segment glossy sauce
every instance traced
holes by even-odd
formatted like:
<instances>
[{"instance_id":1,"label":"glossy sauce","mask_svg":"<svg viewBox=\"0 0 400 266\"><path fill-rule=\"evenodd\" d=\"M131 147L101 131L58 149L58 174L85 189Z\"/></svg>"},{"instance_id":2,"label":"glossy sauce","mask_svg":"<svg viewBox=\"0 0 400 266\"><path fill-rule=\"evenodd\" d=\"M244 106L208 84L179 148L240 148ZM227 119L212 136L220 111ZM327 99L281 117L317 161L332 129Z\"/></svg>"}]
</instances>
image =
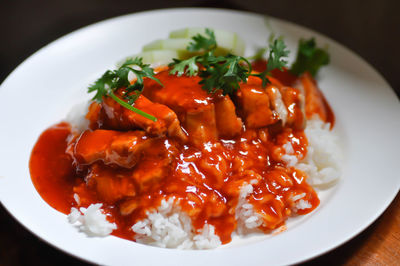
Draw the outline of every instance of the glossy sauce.
<instances>
[{"instance_id":1,"label":"glossy sauce","mask_svg":"<svg viewBox=\"0 0 400 266\"><path fill-rule=\"evenodd\" d=\"M32 181L42 198L54 208L66 214L70 212L71 207L78 207L72 195L77 194L80 199L80 207L87 207L91 204L101 202L110 222L115 222L118 227L113 234L133 241L134 233L130 228L133 224L146 217L146 212L156 209L160 204L161 200L174 197L183 211L189 215L195 229L201 229L205 223L214 225L222 243L228 243L237 225L235 214L241 187L245 184L253 183L254 191L247 199L262 216L264 224L259 228L267 232L283 225L286 219L293 215L302 215L310 212L318 206L319 200L315 191L306 182L306 176L303 172L286 166L282 159L284 144L290 142L298 159L304 158L307 153L307 139L303 130L296 127L282 127L279 121L273 121L273 125L256 128L248 128L245 122L240 133L230 138L220 138L205 142L200 146L190 140L184 140L166 135L142 137L143 146L138 146L137 142L120 146L121 138L132 133L124 128L122 133L114 128L108 128L98 121L101 107L97 106L91 107L88 116L92 128L80 136L72 132L69 124L61 123L50 128L42 133L31 154L30 167ZM161 72L157 76L164 85L164 90L157 86L150 80L143 93L147 97L172 109L178 116L184 131L186 126L185 114L199 110L205 106L213 106L215 99L205 93L198 84L197 78L180 78ZM294 203L291 197L305 193L304 199L311 204L310 208L295 211ZM125 159L132 154L138 157L132 167L127 167L121 159ZM106 152L98 151L98 143L106 143L102 149ZM143 130L132 128L136 131L143 135ZM104 134L97 129L108 130ZM96 141L88 141L92 135Z\"/></svg>"},{"instance_id":2,"label":"glossy sauce","mask_svg":"<svg viewBox=\"0 0 400 266\"><path fill-rule=\"evenodd\" d=\"M330 123L332 129L335 123L335 117L332 109L322 92L318 88L316 82L307 71L300 79L302 81L304 89L309 91L308 97L310 98L309 101L315 101L319 103L315 104L310 104L308 105L314 109L307 112L307 118L311 118L315 113L318 113L323 121ZM279 80L283 85L288 86L295 86L300 80L287 69L286 68L281 71L278 69L274 69L271 74L275 78ZM264 71L266 68L266 60L258 60L252 63L253 70L260 72Z\"/></svg>"}]
</instances>

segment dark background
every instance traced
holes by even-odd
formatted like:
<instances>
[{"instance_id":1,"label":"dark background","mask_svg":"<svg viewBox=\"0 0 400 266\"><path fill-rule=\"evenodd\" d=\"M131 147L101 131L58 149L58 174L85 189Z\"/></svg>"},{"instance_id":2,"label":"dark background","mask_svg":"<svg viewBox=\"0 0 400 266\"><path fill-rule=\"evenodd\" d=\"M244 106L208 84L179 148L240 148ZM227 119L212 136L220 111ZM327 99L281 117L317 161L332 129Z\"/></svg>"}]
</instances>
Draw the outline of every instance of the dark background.
<instances>
[{"instance_id":1,"label":"dark background","mask_svg":"<svg viewBox=\"0 0 400 266\"><path fill-rule=\"evenodd\" d=\"M4 80L15 67L37 50L54 40L81 27L109 18L124 14L153 9L179 7L213 7L226 8L250 11L265 14L293 22L310 28L320 32L343 44L361 56L380 72L399 96L400 92L400 76L398 64L400 60L400 1L394 0L338 0L332 1L310 0L297 1L283 0L267 0L263 1L251 0L202 1L190 0L183 1L165 0L140 1L128 0L62 0L44 1L0 0L0 83ZM54 265L85 264L64 254L42 242L13 220L0 204L0 261L0 265ZM357 243L368 237L378 221L355 239L322 257L310 262L310 264L326 264L334 259L336 263L345 261L352 251L357 248Z\"/></svg>"}]
</instances>

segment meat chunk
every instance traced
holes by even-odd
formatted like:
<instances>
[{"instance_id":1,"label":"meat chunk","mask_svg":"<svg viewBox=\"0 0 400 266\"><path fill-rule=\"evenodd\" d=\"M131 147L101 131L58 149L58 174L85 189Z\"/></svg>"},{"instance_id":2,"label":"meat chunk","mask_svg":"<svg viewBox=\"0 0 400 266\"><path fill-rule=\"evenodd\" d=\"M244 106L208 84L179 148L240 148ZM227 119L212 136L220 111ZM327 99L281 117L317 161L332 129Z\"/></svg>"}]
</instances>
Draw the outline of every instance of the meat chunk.
<instances>
[{"instance_id":1,"label":"meat chunk","mask_svg":"<svg viewBox=\"0 0 400 266\"><path fill-rule=\"evenodd\" d=\"M150 147L144 152L143 156L138 164L134 168L131 176L136 182L142 190L160 183L159 181L167 177L174 166L175 156L177 155L178 151L173 143L165 139L157 139L152 142Z\"/></svg>"},{"instance_id":2,"label":"meat chunk","mask_svg":"<svg viewBox=\"0 0 400 266\"><path fill-rule=\"evenodd\" d=\"M113 203L125 197L132 197L136 195L136 186L134 181L130 177L129 179L130 173L128 170L122 169L116 170L102 164L94 163L90 168L89 174L86 178L88 187L93 187L96 192L98 197L102 200L109 203Z\"/></svg>"},{"instance_id":3,"label":"meat chunk","mask_svg":"<svg viewBox=\"0 0 400 266\"><path fill-rule=\"evenodd\" d=\"M175 113L168 107L162 104L152 102L141 94L135 102L133 106L157 118L155 122L123 107L111 98L104 98L101 106L100 113L97 120L101 128L120 130L125 130L144 129L149 134L153 136L164 136L167 134L172 137L175 137L183 141L186 141L187 137L185 133L181 129L179 121Z\"/></svg>"},{"instance_id":4,"label":"meat chunk","mask_svg":"<svg viewBox=\"0 0 400 266\"><path fill-rule=\"evenodd\" d=\"M278 126L280 128L286 124L296 129L303 129L305 125L304 108L304 97L298 89L291 87L286 87L271 77L271 83L264 89L261 85L261 81L252 79L249 78L248 84L243 84L237 94L238 102L247 127L250 128L259 128L272 125ZM279 120L282 123L276 124Z\"/></svg>"},{"instance_id":5,"label":"meat chunk","mask_svg":"<svg viewBox=\"0 0 400 266\"><path fill-rule=\"evenodd\" d=\"M184 76L178 77L173 75L169 75L168 71L162 71L155 76L163 83L163 87L152 79L146 79L144 87L143 94L151 100L165 105L172 109L177 115L181 123L186 130L189 136L189 141L196 146L199 146L206 142L217 140L218 134L215 113L215 108L212 96L202 89L198 83L201 79L198 77L188 77Z\"/></svg>"},{"instance_id":6,"label":"meat chunk","mask_svg":"<svg viewBox=\"0 0 400 266\"><path fill-rule=\"evenodd\" d=\"M242 115L244 119L245 123L248 128L258 128L267 126L276 123L279 119L276 113L272 112L270 105L270 100L268 95L262 87L261 82L257 79L253 77L249 77L247 84L242 84L240 88L236 94Z\"/></svg>"},{"instance_id":7,"label":"meat chunk","mask_svg":"<svg viewBox=\"0 0 400 266\"><path fill-rule=\"evenodd\" d=\"M232 138L240 134L242 129L242 121L236 114L236 110L235 106L231 100L229 96L219 96L221 97L216 97L215 102L215 113L216 121L218 132L219 137L223 137Z\"/></svg>"},{"instance_id":8,"label":"meat chunk","mask_svg":"<svg viewBox=\"0 0 400 266\"><path fill-rule=\"evenodd\" d=\"M282 99L282 96L278 87L273 85L269 85L266 89L266 92L270 100L271 108L272 106L273 111L278 118L282 121L282 125L285 125L287 120L288 112L287 108L284 103Z\"/></svg>"},{"instance_id":9,"label":"meat chunk","mask_svg":"<svg viewBox=\"0 0 400 266\"><path fill-rule=\"evenodd\" d=\"M334 119L334 115L330 107L317 85L315 81L310 74L307 72L300 77L300 82L296 83L295 86L304 92L305 98L305 113L307 118L311 118L313 115L317 114L320 118L322 120L326 122L330 122L332 126Z\"/></svg>"},{"instance_id":10,"label":"meat chunk","mask_svg":"<svg viewBox=\"0 0 400 266\"><path fill-rule=\"evenodd\" d=\"M84 131L74 144L74 152L73 154L79 163L84 164L90 164L98 161L102 161L106 164L116 164L122 167L129 168L133 167L138 161L142 155L142 151L148 147L152 140L146 137L144 131L137 131L121 132L109 130L98 130L90 131Z\"/></svg>"},{"instance_id":11,"label":"meat chunk","mask_svg":"<svg viewBox=\"0 0 400 266\"><path fill-rule=\"evenodd\" d=\"M299 130L304 129L306 121L304 111L304 97L300 90L292 87L282 87L281 89L283 102L287 107L287 124L293 128Z\"/></svg>"},{"instance_id":12,"label":"meat chunk","mask_svg":"<svg viewBox=\"0 0 400 266\"><path fill-rule=\"evenodd\" d=\"M92 153L87 153L87 159L96 160L89 167L89 172L86 178L86 183L95 189L99 197L107 202L114 202L126 198L130 198L134 196L139 192L144 191L148 188L153 188L162 184L161 180L167 177L174 166L173 164L177 150L173 144L164 138L143 140L143 142L137 141L136 150L125 144L124 138L128 136L119 136L112 140L105 140L102 148L106 151L102 153L92 150ZM105 165L106 162L116 163L116 158L122 154L130 154L131 161L136 163L122 165L126 168L119 168L112 165ZM98 136L90 135L85 137L90 139L84 143L95 142ZM101 134L106 134L110 131L102 130L97 130L90 133ZM111 157L108 154L113 150ZM124 161L128 158L123 156ZM79 155L86 155L83 152ZM132 166L130 169L125 166ZM83 150L81 146L77 148ZM118 163L121 163L121 157Z\"/></svg>"},{"instance_id":13,"label":"meat chunk","mask_svg":"<svg viewBox=\"0 0 400 266\"><path fill-rule=\"evenodd\" d=\"M201 78L197 76L191 77L183 76L179 77L174 75L169 75L168 71L162 71L155 76L162 82L163 86L162 86L153 80L149 79L144 79L144 86L143 95L152 101L163 104L167 106L177 113L179 120L183 122L184 118L180 115L184 115L188 112L198 112L205 108L212 103L212 96L202 89L199 83Z\"/></svg>"},{"instance_id":14,"label":"meat chunk","mask_svg":"<svg viewBox=\"0 0 400 266\"><path fill-rule=\"evenodd\" d=\"M218 139L218 135L215 116L215 111L214 104L211 104L204 108L200 111L194 111L186 113L185 126L186 129L189 134L189 139L190 143L197 147L202 147L204 143L216 141Z\"/></svg>"}]
</instances>

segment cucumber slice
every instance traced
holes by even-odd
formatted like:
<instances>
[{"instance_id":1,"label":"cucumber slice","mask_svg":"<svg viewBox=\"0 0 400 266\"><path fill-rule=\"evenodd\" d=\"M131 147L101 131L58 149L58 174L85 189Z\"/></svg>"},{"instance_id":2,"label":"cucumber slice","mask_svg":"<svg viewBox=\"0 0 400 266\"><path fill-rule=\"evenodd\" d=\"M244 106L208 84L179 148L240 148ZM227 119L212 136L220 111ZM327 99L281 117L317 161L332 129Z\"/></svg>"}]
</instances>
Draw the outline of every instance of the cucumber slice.
<instances>
[{"instance_id":1,"label":"cucumber slice","mask_svg":"<svg viewBox=\"0 0 400 266\"><path fill-rule=\"evenodd\" d=\"M144 46L142 50L144 51L159 50L186 50L186 48L191 41L191 39L189 38L176 38L174 39L156 40Z\"/></svg>"},{"instance_id":2,"label":"cucumber slice","mask_svg":"<svg viewBox=\"0 0 400 266\"><path fill-rule=\"evenodd\" d=\"M245 44L244 40L239 37L236 33L220 30L214 30L214 32L218 46L217 53L223 53L230 52L236 55L243 56L245 49ZM198 34L205 34L205 28L197 27L199 28L188 28L172 31L168 37L172 39L183 38L190 38Z\"/></svg>"},{"instance_id":3,"label":"cucumber slice","mask_svg":"<svg viewBox=\"0 0 400 266\"><path fill-rule=\"evenodd\" d=\"M131 57L142 57L145 64L166 64L171 63L173 58L175 58L183 60L197 54L186 50L187 47L192 40L191 37L197 34L205 34L205 28L187 28L185 29L177 30L170 33L170 38L168 39L154 41L144 46L141 53L140 53ZM244 41L235 33L219 30L214 30L218 46L215 52L215 56L224 55L228 53L232 53L236 55L242 56L244 55L245 45Z\"/></svg>"},{"instance_id":4,"label":"cucumber slice","mask_svg":"<svg viewBox=\"0 0 400 266\"><path fill-rule=\"evenodd\" d=\"M180 56L178 59L186 59L200 53L196 52L190 52L186 49L189 44L192 40L193 39L185 38L175 38L177 39L173 39L157 40L152 42L144 46L142 50L144 52L156 50L171 50L176 51L178 52ZM216 50L215 53L216 56L229 54L227 53L232 52L233 52L232 49L222 46L224 45L219 45Z\"/></svg>"},{"instance_id":5,"label":"cucumber slice","mask_svg":"<svg viewBox=\"0 0 400 266\"><path fill-rule=\"evenodd\" d=\"M148 64L158 64L162 65L163 64L167 64L171 63L173 58L180 58L180 55L181 56L179 52L174 50L153 50L151 51L145 51L135 55L131 56L131 58L140 57L142 57L143 61L143 63ZM126 60L122 61L117 64L117 67L121 66Z\"/></svg>"},{"instance_id":6,"label":"cucumber slice","mask_svg":"<svg viewBox=\"0 0 400 266\"><path fill-rule=\"evenodd\" d=\"M142 49L143 52L156 51L156 50L161 51L163 50L168 51L175 51L178 55L179 56L174 58L182 59L186 59L194 55L194 53L187 51L186 48L191 41L191 39L187 38L176 38L178 39L173 39L157 40L150 43L144 46Z\"/></svg>"}]
</instances>

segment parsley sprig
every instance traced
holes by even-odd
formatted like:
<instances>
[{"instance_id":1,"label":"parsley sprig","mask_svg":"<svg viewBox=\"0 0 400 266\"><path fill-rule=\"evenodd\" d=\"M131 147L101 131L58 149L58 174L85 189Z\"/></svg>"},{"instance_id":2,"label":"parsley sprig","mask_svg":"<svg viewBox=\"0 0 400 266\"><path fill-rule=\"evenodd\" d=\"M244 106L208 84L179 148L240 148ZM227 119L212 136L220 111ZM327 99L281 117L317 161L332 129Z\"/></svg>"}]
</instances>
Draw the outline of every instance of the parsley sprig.
<instances>
[{"instance_id":1,"label":"parsley sprig","mask_svg":"<svg viewBox=\"0 0 400 266\"><path fill-rule=\"evenodd\" d=\"M214 93L220 90L222 91L223 95L231 94L239 88L239 82L247 82L248 77L251 72L251 64L243 57L230 54L223 56L215 57L211 51L206 56L201 58L198 62L205 68L200 71L199 75L202 79L199 83L203 85L202 88L209 93Z\"/></svg>"},{"instance_id":2,"label":"parsley sprig","mask_svg":"<svg viewBox=\"0 0 400 266\"><path fill-rule=\"evenodd\" d=\"M193 42L189 43L187 50L191 52L197 52L203 49L205 51L210 51L216 49L217 45L217 44L214 32L206 27L205 32L206 36L200 35L202 34L197 34L196 36L192 37Z\"/></svg>"},{"instance_id":3,"label":"parsley sprig","mask_svg":"<svg viewBox=\"0 0 400 266\"><path fill-rule=\"evenodd\" d=\"M279 39L273 39L270 41L269 48L269 56L267 62L266 69L262 72L257 74L253 74L251 75L259 77L262 81L262 86L265 87L270 81L268 78L268 76L272 70L277 69L281 70L288 64L287 60L282 59L289 55L289 50L285 49L287 48L284 42L281 38L277 38Z\"/></svg>"},{"instance_id":4,"label":"parsley sprig","mask_svg":"<svg viewBox=\"0 0 400 266\"><path fill-rule=\"evenodd\" d=\"M259 77L262 81L262 85L265 86L270 82L266 76L272 70L277 68L281 69L288 63L283 58L290 52L286 50L286 46L282 39L277 39L272 42L269 48L269 56L267 68L263 73L252 74L252 68L250 63L245 57L229 54L222 56L216 56L215 52L217 44L213 30L206 29L205 35L198 34L192 38L193 42L188 45L187 50L193 52L197 52L204 51L199 55L195 55L185 60L173 59L175 61L168 65L171 67L170 74L180 76L184 75L189 76L199 75L202 79L199 83L202 84L203 89L210 93L214 93L220 90L224 95L233 93L240 88L239 82L247 83L247 79L250 75Z\"/></svg>"},{"instance_id":5,"label":"parsley sprig","mask_svg":"<svg viewBox=\"0 0 400 266\"><path fill-rule=\"evenodd\" d=\"M122 106L147 118L153 121L157 121L156 117L155 117L132 106L132 105L139 97L143 89L143 78L147 77L154 80L161 85L162 85L158 79L154 77L155 74L153 69L148 64L144 64L141 57L127 59L117 70L108 70L93 84L88 88L88 92L97 92L92 99L102 103L104 97L110 97ZM114 92L121 87L126 87L126 89L123 93L123 100L117 96L116 96ZM130 72L134 73L136 77L135 83L131 84L128 78Z\"/></svg>"},{"instance_id":6,"label":"parsley sprig","mask_svg":"<svg viewBox=\"0 0 400 266\"><path fill-rule=\"evenodd\" d=\"M315 40L316 39L312 38L308 40L300 39L298 47L297 57L290 70L294 74L298 76L307 71L313 76L315 76L320 68L325 65L329 64L330 58L328 53L325 49L317 48Z\"/></svg>"}]
</instances>

